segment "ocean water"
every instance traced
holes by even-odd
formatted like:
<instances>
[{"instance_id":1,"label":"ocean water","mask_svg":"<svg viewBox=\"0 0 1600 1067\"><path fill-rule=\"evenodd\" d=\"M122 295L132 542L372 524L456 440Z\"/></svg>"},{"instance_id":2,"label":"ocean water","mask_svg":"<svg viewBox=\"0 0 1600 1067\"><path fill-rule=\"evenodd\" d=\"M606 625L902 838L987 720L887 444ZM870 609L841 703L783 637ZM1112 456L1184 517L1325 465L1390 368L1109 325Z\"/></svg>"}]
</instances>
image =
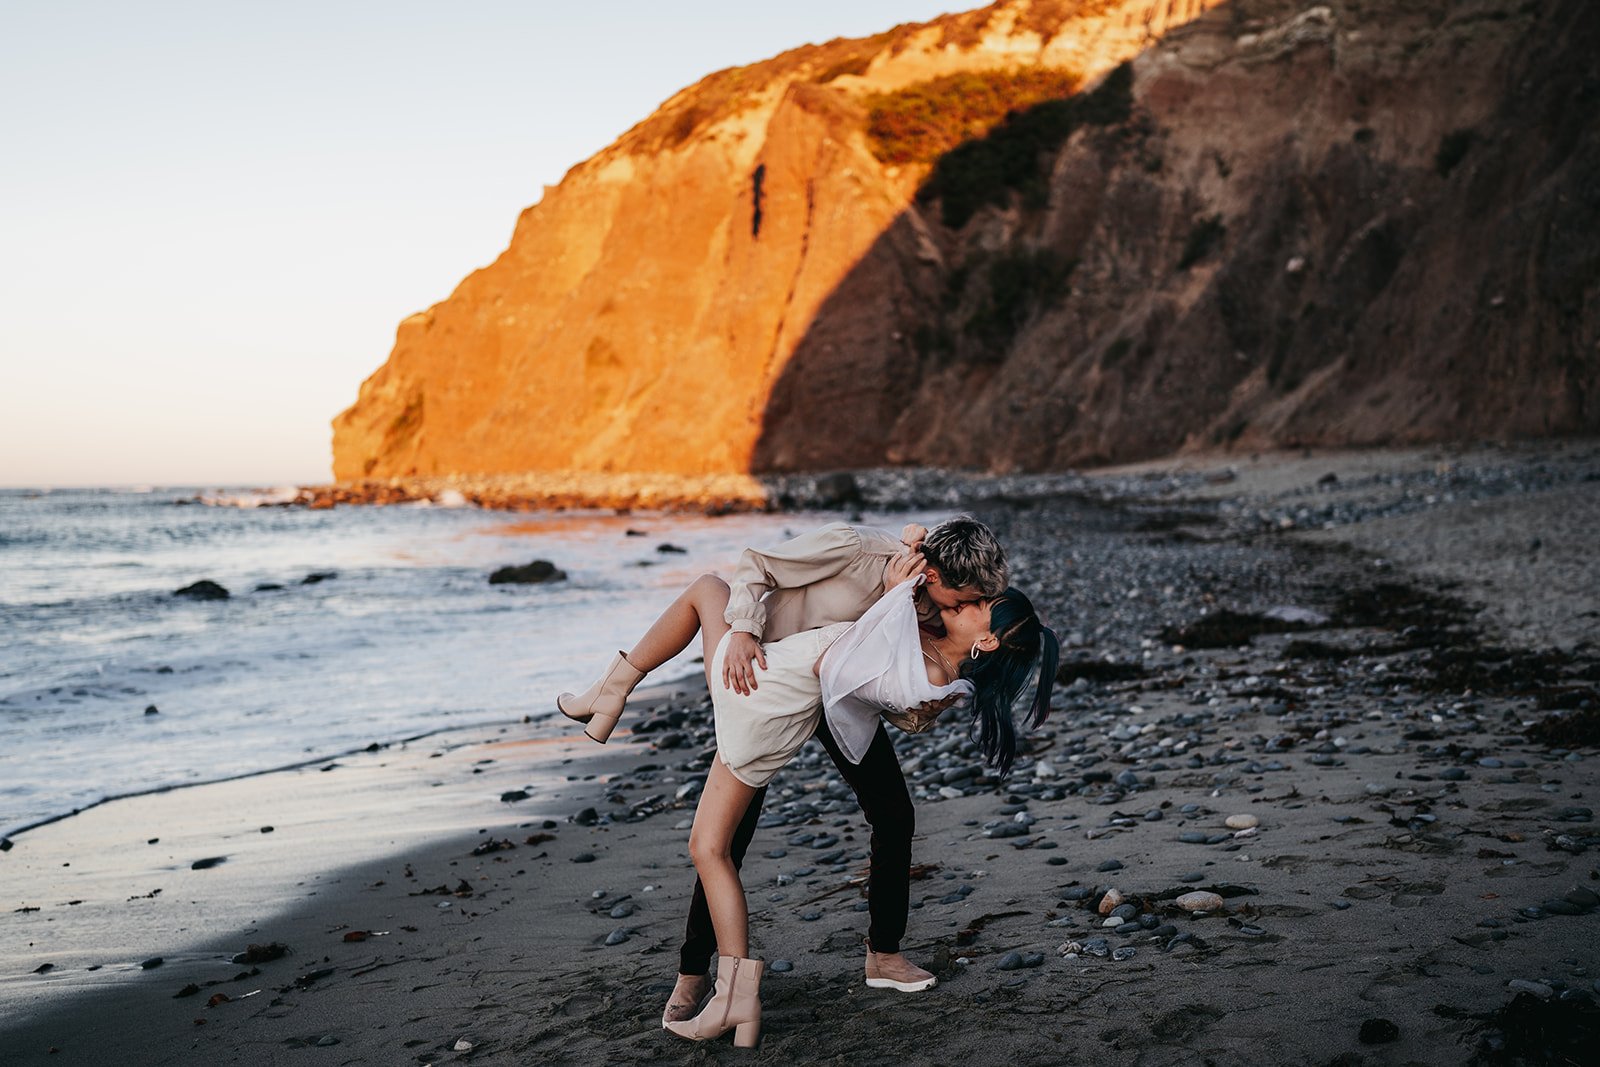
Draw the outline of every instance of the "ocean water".
<instances>
[{"instance_id":1,"label":"ocean water","mask_svg":"<svg viewBox=\"0 0 1600 1067\"><path fill-rule=\"evenodd\" d=\"M572 513L525 515L425 506L314 510L243 506L271 498L219 493L223 505L182 504L195 490L0 490L0 836L109 798L267 771L443 730L554 715L554 693L587 682L617 647L627 647L686 582L708 569L727 576L743 546L772 543L837 516L792 514L712 517ZM563 583L489 586L486 576L499 565L548 558L569 574ZM204 603L171 595L200 578L228 587L231 599ZM693 649L652 677L663 680L696 672ZM904 516L867 517L897 529Z\"/></svg>"}]
</instances>

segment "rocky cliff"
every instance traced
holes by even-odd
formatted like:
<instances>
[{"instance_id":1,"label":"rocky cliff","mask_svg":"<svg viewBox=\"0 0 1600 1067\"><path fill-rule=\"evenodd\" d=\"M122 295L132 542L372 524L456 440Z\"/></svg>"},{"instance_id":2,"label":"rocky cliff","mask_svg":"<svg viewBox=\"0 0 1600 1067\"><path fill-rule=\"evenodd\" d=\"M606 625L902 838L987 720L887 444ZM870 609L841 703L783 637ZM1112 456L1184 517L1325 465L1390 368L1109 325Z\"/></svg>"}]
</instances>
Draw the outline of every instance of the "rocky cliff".
<instances>
[{"instance_id":1,"label":"rocky cliff","mask_svg":"<svg viewBox=\"0 0 1600 1067\"><path fill-rule=\"evenodd\" d=\"M507 250L438 305L401 323L393 352L334 423L334 470L338 479L543 471L710 473L904 464L1036 469L1139 458L1178 450L1557 434L1600 430L1600 140L1595 133L1600 10L1588 0L1016 0L859 40L838 40L711 76L679 94L523 212Z\"/></svg>"}]
</instances>

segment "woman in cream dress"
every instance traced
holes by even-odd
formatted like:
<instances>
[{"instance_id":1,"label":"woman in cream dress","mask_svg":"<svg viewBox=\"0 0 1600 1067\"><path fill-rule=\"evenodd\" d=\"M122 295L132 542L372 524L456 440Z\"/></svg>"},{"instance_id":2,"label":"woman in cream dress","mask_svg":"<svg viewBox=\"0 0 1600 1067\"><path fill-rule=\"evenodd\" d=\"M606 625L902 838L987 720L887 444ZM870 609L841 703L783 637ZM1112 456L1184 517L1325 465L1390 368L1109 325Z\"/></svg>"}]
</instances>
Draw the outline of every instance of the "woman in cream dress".
<instances>
[{"instance_id":1,"label":"woman in cream dress","mask_svg":"<svg viewBox=\"0 0 1600 1067\"><path fill-rule=\"evenodd\" d=\"M767 784L813 735L826 705L835 737L852 763L859 763L876 730L879 716L935 705L940 711L972 695L973 683L957 678L947 656L934 649L938 639L920 634L913 594L920 579L921 556L909 555L887 565L885 595L856 622L831 624L763 645L766 667L759 672L759 686L745 694L726 686L711 686L719 761L735 779L755 790ZM728 641L720 642L709 673L712 678L723 677ZM975 624L980 613L968 610L964 617Z\"/></svg>"}]
</instances>

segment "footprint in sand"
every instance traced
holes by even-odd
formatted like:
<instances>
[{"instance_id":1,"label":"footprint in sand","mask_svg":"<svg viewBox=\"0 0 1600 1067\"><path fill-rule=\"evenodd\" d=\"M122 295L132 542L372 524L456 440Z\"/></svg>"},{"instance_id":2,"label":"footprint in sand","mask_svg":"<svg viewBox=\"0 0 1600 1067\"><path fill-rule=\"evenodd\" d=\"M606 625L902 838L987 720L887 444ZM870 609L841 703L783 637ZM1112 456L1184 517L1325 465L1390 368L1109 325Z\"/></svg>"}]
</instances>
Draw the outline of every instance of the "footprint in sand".
<instances>
[{"instance_id":1,"label":"footprint in sand","mask_svg":"<svg viewBox=\"0 0 1600 1067\"><path fill-rule=\"evenodd\" d=\"M1224 1017L1226 1012L1219 1008L1208 1004L1187 1004L1160 1015L1149 1026L1150 1033L1162 1042L1181 1042L1207 1029L1216 1021Z\"/></svg>"},{"instance_id":2,"label":"footprint in sand","mask_svg":"<svg viewBox=\"0 0 1600 1067\"><path fill-rule=\"evenodd\" d=\"M1398 908L1411 908L1418 907L1426 903L1430 897L1443 893L1444 885L1436 883L1414 883L1406 885L1390 898L1391 905Z\"/></svg>"}]
</instances>

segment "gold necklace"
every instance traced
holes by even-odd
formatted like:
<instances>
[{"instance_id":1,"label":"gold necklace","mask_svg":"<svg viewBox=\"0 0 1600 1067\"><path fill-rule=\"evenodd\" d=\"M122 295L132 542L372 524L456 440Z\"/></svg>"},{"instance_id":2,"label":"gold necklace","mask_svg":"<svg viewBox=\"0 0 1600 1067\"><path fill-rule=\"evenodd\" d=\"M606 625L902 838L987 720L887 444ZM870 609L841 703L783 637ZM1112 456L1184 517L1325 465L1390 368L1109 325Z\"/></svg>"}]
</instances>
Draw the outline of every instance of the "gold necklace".
<instances>
[{"instance_id":1,"label":"gold necklace","mask_svg":"<svg viewBox=\"0 0 1600 1067\"><path fill-rule=\"evenodd\" d=\"M953 681L957 677L957 673L946 658L930 638L920 635L921 640L926 641L927 646L924 650L925 654L931 650L937 661L945 673L947 678Z\"/></svg>"}]
</instances>

